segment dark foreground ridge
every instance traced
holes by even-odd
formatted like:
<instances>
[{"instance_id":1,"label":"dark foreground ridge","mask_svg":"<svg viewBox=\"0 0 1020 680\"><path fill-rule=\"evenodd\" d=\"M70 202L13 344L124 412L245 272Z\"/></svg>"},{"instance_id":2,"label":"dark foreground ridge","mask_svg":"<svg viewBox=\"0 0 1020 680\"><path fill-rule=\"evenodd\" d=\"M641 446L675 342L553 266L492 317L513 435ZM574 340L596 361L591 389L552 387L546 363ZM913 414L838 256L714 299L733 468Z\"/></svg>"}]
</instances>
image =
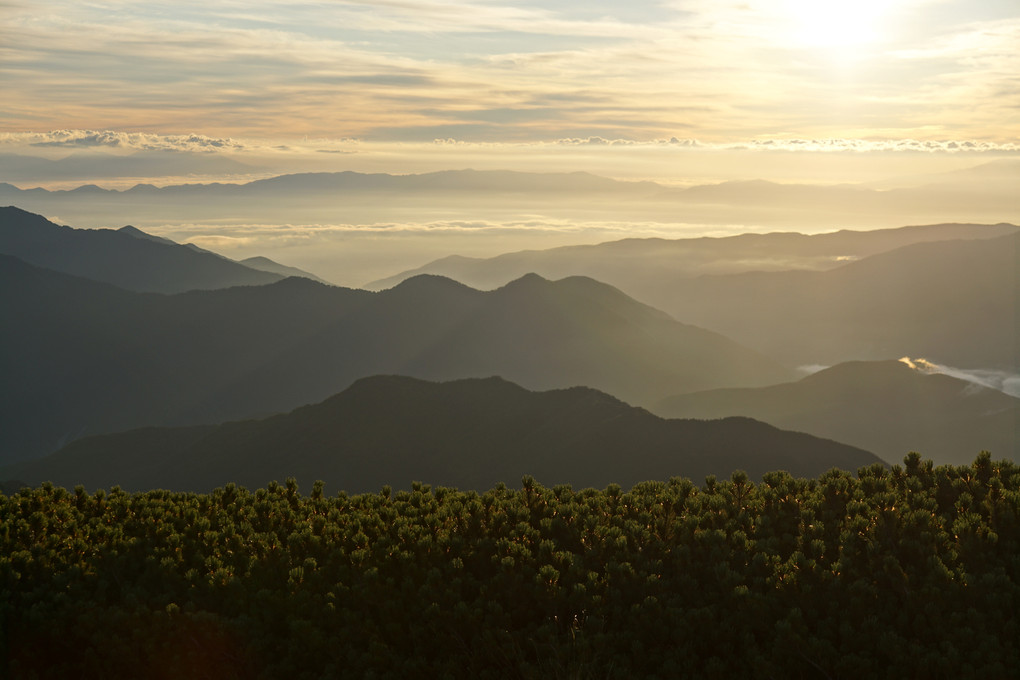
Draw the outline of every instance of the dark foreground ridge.
<instances>
[{"instance_id":1,"label":"dark foreground ridge","mask_svg":"<svg viewBox=\"0 0 1020 680\"><path fill-rule=\"evenodd\" d=\"M89 490L117 485L129 491L161 489L206 492L231 482L251 488L293 476L305 488L320 478L328 491L369 492L388 484L406 490L415 479L462 489L485 490L498 482L529 474L546 484L570 483L579 488L617 483L627 488L641 481L681 475L696 479L744 468L753 479L778 468L799 476L815 476L834 467L852 470L881 460L861 449L806 434L782 430L746 417L715 420L665 420L594 389L579 387L535 393L500 378L470 379L439 383L401 376L374 376L356 381L351 387L321 403L269 418L210 426L141 429L80 439L51 456L0 468L0 479L18 479L34 484L49 481L69 488L81 484Z\"/></svg>"},{"instance_id":2,"label":"dark foreground ridge","mask_svg":"<svg viewBox=\"0 0 1020 680\"><path fill-rule=\"evenodd\" d=\"M698 487L685 479L642 483L626 494L615 483L601 491L542 486L525 477L519 491L500 485L482 494L416 485L408 492L326 496L318 484L304 497L292 481L251 492L230 484L208 495L70 491L48 485L0 498L0 670L3 677L290 678L377 677L519 678L786 677L1004 678L1019 666L1020 467L982 455L969 467L936 467L912 453L901 467L870 466L853 475L835 470L811 480L771 472L757 485L740 473Z\"/></svg>"}]
</instances>

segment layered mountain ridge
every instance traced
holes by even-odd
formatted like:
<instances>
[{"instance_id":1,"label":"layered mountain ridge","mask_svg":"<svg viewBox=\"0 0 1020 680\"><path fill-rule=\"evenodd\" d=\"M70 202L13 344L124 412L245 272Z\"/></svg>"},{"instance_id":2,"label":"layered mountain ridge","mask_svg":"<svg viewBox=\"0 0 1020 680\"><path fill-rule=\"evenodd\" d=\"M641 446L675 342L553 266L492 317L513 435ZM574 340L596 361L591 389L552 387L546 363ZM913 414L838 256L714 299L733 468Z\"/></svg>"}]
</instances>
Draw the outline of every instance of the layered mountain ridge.
<instances>
[{"instance_id":1,"label":"layered mountain ridge","mask_svg":"<svg viewBox=\"0 0 1020 680\"><path fill-rule=\"evenodd\" d=\"M582 277L553 282L528 275L496 291L482 292L441 277L422 276L380 293L324 286L305 279L288 278L272 284L168 295L138 293L36 267L9 256L0 256L0 305L13 330L0 339L5 380L0 392L4 424L0 429L0 450L6 460L40 456L80 436L146 425L208 423L280 412L323 399L367 375L394 373L435 380L500 375L533 390L584 385L603 390L634 404L651 403L670 394L714 387L774 383L792 376L786 368L717 334L680 323L606 285Z\"/></svg>"},{"instance_id":2,"label":"layered mountain ridge","mask_svg":"<svg viewBox=\"0 0 1020 680\"><path fill-rule=\"evenodd\" d=\"M1020 398L947 375L929 372L906 359L869 362L848 362L817 372L796 382L760 388L723 389L673 396L653 406L653 411L665 417L714 418L737 415L759 419L782 428L791 429L842 441L871 451L892 463L914 450L943 463L964 464L985 449L996 458L1020 461Z\"/></svg>"},{"instance_id":3,"label":"layered mountain ridge","mask_svg":"<svg viewBox=\"0 0 1020 680\"><path fill-rule=\"evenodd\" d=\"M792 366L812 364L830 365L850 360L880 360L907 355L928 356L942 363L973 368L1018 369L1015 349L1020 265L1020 228L1013 225L966 225L946 224L873 232L840 232L819 235L773 234L671 241L639 240L509 254L488 260L449 257L416 270L441 273L480 287L492 286L524 267L542 273L593 276L683 321L717 331ZM388 285L401 275L368 285Z\"/></svg>"},{"instance_id":4,"label":"layered mountain ridge","mask_svg":"<svg viewBox=\"0 0 1020 680\"><path fill-rule=\"evenodd\" d=\"M415 481L480 491L530 474L547 486L566 482L578 488L616 483L627 489L641 481L683 476L697 480L743 468L754 479L775 468L800 476L815 476L833 467L852 470L879 462L875 456L859 449L799 433L783 431L750 419L735 418L713 421L665 420L587 387L533 393L497 377L437 383L398 376L374 376L357 381L344 391L320 403L269 418L189 428L150 428L82 439L46 458L6 467L0 474L36 483L48 479L59 485L109 488L115 484L127 490L159 488L183 491L208 491L231 482L253 488L294 476L303 487L323 479L327 491L372 492L388 485L405 490Z\"/></svg>"},{"instance_id":5,"label":"layered mountain ridge","mask_svg":"<svg viewBox=\"0 0 1020 680\"><path fill-rule=\"evenodd\" d=\"M141 292L177 293L195 289L211 289L245 285L265 285L289 276L314 276L295 268L287 268L266 258L267 262L255 262L257 266L235 261L189 244L182 244L149 234L132 226L115 229L77 229L56 224L41 216L13 207L0 207L0 253L17 257L29 263L64 273L110 283L126 289Z\"/></svg>"}]
</instances>

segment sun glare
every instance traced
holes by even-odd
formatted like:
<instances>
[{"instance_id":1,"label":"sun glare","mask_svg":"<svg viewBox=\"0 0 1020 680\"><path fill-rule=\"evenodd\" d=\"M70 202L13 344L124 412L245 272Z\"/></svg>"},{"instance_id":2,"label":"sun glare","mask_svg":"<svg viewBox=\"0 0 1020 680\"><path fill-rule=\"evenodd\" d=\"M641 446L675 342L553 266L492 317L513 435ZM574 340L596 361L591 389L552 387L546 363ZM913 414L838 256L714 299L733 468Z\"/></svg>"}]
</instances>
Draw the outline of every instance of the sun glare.
<instances>
[{"instance_id":1,"label":"sun glare","mask_svg":"<svg viewBox=\"0 0 1020 680\"><path fill-rule=\"evenodd\" d=\"M883 17L890 3L880 0L859 0L855 2L840 0L788 0L787 7L794 41L799 45L817 47L848 48L875 42L879 36Z\"/></svg>"}]
</instances>

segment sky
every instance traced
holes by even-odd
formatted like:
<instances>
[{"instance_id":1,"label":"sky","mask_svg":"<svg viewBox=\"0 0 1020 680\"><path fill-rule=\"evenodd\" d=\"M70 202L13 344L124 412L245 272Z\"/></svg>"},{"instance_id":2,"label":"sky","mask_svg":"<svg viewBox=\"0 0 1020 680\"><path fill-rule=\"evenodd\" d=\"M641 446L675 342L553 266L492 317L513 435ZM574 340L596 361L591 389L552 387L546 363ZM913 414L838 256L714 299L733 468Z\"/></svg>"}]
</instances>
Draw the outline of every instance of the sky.
<instances>
[{"instance_id":1,"label":"sky","mask_svg":"<svg viewBox=\"0 0 1020 680\"><path fill-rule=\"evenodd\" d=\"M120 189L138 182L241 181L287 172L351 170L400 174L469 168L562 172L583 170L618 179L646 179L681 187L731 180L767 179L776 182L910 184L913 176L958 172L987 163L1020 158L1020 4L1015 0L710 0L544 0L421 0L299 2L262 0L91 1L0 0L0 182L65 189L87 182ZM187 233L207 245L219 243L232 254L253 255L261 243L257 239L234 251L223 224L150 224L162 236ZM609 230L547 229L541 245L588 241L612 234L670 234L662 224ZM492 254L527 241L476 241L464 254ZM982 218L1016 220L1020 207ZM896 215L881 227L911 223L910 215ZM764 229L742 221L731 229ZM60 162L36 166L25 157ZM429 255L450 250L432 242Z\"/></svg>"},{"instance_id":2,"label":"sky","mask_svg":"<svg viewBox=\"0 0 1020 680\"><path fill-rule=\"evenodd\" d=\"M9 133L81 130L165 135L184 148L230 148L233 139L273 143L318 140L320 147L343 151L349 142L567 143L591 140L736 144L807 140L846 140L861 143L1016 145L1020 136L1020 5L1014 0L862 0L630 1L572 0L504 3L496 0L279 2L270 1L80 2L1 0L0 5L0 77L5 95L0 108L0 130ZM79 139L78 145L103 144L101 137Z\"/></svg>"}]
</instances>

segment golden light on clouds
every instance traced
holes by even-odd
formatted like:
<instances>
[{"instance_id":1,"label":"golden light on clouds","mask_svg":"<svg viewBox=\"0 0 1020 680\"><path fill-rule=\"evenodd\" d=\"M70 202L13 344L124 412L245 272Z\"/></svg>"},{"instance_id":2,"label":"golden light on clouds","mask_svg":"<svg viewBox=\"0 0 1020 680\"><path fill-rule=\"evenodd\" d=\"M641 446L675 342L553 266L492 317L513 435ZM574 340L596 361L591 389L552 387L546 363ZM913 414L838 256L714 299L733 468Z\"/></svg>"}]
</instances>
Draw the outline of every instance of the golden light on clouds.
<instances>
[{"instance_id":1,"label":"golden light on clouds","mask_svg":"<svg viewBox=\"0 0 1020 680\"><path fill-rule=\"evenodd\" d=\"M489 2L371 3L348 1L298 5L270 0L247 2L87 3L52 1L0 4L0 79L6 96L0 106L0 130L12 132L76 128L274 138L319 136L402 142L449 138L471 142L541 142L568 137L646 140L675 137L723 143L775 137L989 140L1004 143L1020 136L1014 101L1019 9L1016 3L918 0L838 2L782 0L723 3L694 0L670 2ZM840 72L828 57L854 62L852 73Z\"/></svg>"},{"instance_id":2,"label":"golden light on clouds","mask_svg":"<svg viewBox=\"0 0 1020 680\"><path fill-rule=\"evenodd\" d=\"M822 0L787 0L785 9L794 28L790 35L797 43L812 47L839 49L862 46L877 41L885 28L882 23L894 3L880 0L835 1Z\"/></svg>"}]
</instances>

